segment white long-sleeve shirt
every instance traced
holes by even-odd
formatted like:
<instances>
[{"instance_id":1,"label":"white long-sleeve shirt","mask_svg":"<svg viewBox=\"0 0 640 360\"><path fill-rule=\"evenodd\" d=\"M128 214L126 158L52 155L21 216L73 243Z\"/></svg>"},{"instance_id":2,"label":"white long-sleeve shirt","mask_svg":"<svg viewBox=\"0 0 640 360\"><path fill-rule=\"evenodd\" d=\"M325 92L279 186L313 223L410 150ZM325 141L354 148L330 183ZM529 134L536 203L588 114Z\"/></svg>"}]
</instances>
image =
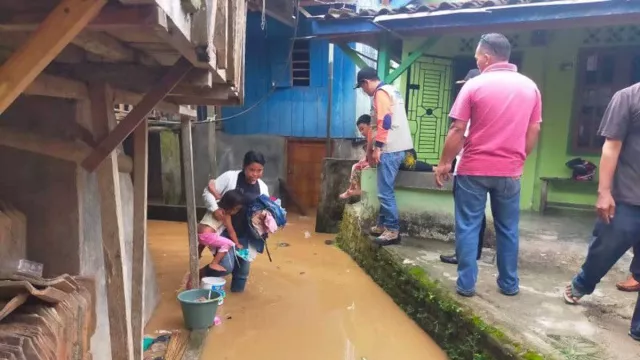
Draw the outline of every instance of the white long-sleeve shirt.
<instances>
[{"instance_id":1,"label":"white long-sleeve shirt","mask_svg":"<svg viewBox=\"0 0 640 360\"><path fill-rule=\"evenodd\" d=\"M461 157L462 159L463 150L461 150L456 157L456 164L453 175L455 176L457 174L457 170L460 163ZM470 121L469 120L467 123L466 129L464 135L465 140L469 135L470 123Z\"/></svg>"},{"instance_id":2,"label":"white long-sleeve shirt","mask_svg":"<svg viewBox=\"0 0 640 360\"><path fill-rule=\"evenodd\" d=\"M236 170L237 171L227 171L214 180L215 182L215 189L220 195L224 195L227 191L235 189L240 171ZM208 211L213 212L218 209L217 201L213 195L209 190L207 185L203 192L203 200ZM260 189L260 193L263 195L269 196L269 191L267 185L263 181L259 179L258 182Z\"/></svg>"}]
</instances>

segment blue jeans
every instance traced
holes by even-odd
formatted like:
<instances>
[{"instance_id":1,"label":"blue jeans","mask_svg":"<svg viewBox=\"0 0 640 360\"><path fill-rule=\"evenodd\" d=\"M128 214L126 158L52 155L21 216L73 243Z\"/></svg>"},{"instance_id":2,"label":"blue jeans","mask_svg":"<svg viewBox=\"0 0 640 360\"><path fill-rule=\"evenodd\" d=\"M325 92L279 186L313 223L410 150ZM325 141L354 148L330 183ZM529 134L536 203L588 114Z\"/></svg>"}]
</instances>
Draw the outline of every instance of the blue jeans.
<instances>
[{"instance_id":1,"label":"blue jeans","mask_svg":"<svg viewBox=\"0 0 640 360\"><path fill-rule=\"evenodd\" d=\"M572 281L574 294L580 296L593 293L595 287L621 257L631 248L640 250L640 207L617 202L614 219L607 225L599 219L595 224L586 259L580 271ZM640 337L640 297L631 321L631 332ZM634 265L638 266L637 261L633 261L631 271L635 278L640 278L640 274L635 272ZM634 253L635 260L640 253Z\"/></svg>"},{"instance_id":2,"label":"blue jeans","mask_svg":"<svg viewBox=\"0 0 640 360\"><path fill-rule=\"evenodd\" d=\"M633 250L634 256L630 265L630 272L636 281L640 281L640 242L639 242L634 245Z\"/></svg>"},{"instance_id":3,"label":"blue jeans","mask_svg":"<svg viewBox=\"0 0 640 360\"><path fill-rule=\"evenodd\" d=\"M479 237L483 219L486 210L487 194L490 196L492 212L495 226L497 245L498 286L503 293L509 295L517 294L519 290L518 265L519 237L519 225L520 179L508 177L493 177L456 175L455 206L456 252L458 259L458 269L457 292L469 296L474 294L478 275L477 257Z\"/></svg>"},{"instance_id":4,"label":"blue jeans","mask_svg":"<svg viewBox=\"0 0 640 360\"><path fill-rule=\"evenodd\" d=\"M232 279L230 287L231 292L243 292L244 290L249 276L251 263L241 258L235 256L235 251L232 247L227 254L223 258L220 262L220 265L224 267L227 271L217 271L212 269L207 265L200 270L200 278L205 277L223 277L229 274L232 274Z\"/></svg>"},{"instance_id":5,"label":"blue jeans","mask_svg":"<svg viewBox=\"0 0 640 360\"><path fill-rule=\"evenodd\" d=\"M395 191L394 187L396 178L401 165L405 157L406 151L398 151L400 152L381 153L380 162L377 166L377 178L378 196L380 204L380 208L378 220L378 225L392 231L399 231L399 216L395 196Z\"/></svg>"}]
</instances>

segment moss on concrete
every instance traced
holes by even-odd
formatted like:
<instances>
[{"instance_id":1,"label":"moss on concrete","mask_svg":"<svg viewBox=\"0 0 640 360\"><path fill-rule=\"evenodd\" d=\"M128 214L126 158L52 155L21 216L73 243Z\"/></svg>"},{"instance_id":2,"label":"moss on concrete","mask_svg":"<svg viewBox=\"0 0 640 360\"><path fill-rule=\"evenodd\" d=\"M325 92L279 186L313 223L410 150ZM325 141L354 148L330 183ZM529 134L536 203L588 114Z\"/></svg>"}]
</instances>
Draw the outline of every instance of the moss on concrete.
<instances>
[{"instance_id":1,"label":"moss on concrete","mask_svg":"<svg viewBox=\"0 0 640 360\"><path fill-rule=\"evenodd\" d=\"M532 360L545 359L542 355L525 348L520 344L511 340L504 332L485 322L467 307L463 305L446 289L438 282L431 279L424 269L416 266L404 266L400 258L385 249L372 246L368 238L362 234L359 218L350 206L345 211L337 241L338 246L353 257L356 261L394 300L413 320L435 340L448 355L451 360L460 360L519 359Z\"/></svg>"}]
</instances>

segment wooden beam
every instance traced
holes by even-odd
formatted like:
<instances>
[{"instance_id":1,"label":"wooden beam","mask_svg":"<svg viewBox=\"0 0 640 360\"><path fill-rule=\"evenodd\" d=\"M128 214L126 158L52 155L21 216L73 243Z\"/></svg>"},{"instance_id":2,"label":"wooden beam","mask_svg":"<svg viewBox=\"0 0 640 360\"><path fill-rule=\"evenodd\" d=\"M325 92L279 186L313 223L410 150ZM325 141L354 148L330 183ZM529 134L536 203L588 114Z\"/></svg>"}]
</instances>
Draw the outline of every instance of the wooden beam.
<instances>
[{"instance_id":1,"label":"wooden beam","mask_svg":"<svg viewBox=\"0 0 640 360\"><path fill-rule=\"evenodd\" d=\"M119 62L132 62L136 57L133 49L129 48L124 45L117 39L103 32L83 31L71 41L72 43L82 48L86 51L100 56L100 57L110 61Z\"/></svg>"},{"instance_id":2,"label":"wooden beam","mask_svg":"<svg viewBox=\"0 0 640 360\"><path fill-rule=\"evenodd\" d=\"M144 97L144 95L124 90L114 90L114 104L123 104L134 105L139 103ZM165 101L160 101L154 108L157 110L169 113L176 114L180 114L180 106L174 103L169 102Z\"/></svg>"},{"instance_id":3,"label":"wooden beam","mask_svg":"<svg viewBox=\"0 0 640 360\"><path fill-rule=\"evenodd\" d=\"M439 41L440 37L436 36L429 38L422 43L417 49L412 52L404 59L402 61L400 65L390 73L383 78L385 83L391 84L399 77L418 59L422 56L424 52L432 47Z\"/></svg>"},{"instance_id":4,"label":"wooden beam","mask_svg":"<svg viewBox=\"0 0 640 360\"><path fill-rule=\"evenodd\" d=\"M175 96L187 96L208 98L217 99L227 99L229 95L232 90L229 85L219 85L217 84L210 88L202 88L182 86L177 86L171 91L170 95Z\"/></svg>"},{"instance_id":5,"label":"wooden beam","mask_svg":"<svg viewBox=\"0 0 640 360\"><path fill-rule=\"evenodd\" d=\"M198 105L221 106L227 106L240 105L240 101L237 97L221 98L193 97L191 96L170 95L167 96L167 100L178 104L189 105Z\"/></svg>"},{"instance_id":6,"label":"wooden beam","mask_svg":"<svg viewBox=\"0 0 640 360\"><path fill-rule=\"evenodd\" d=\"M358 52L351 48L348 44L344 43L339 43L335 45L337 45L355 64L358 68L362 69L368 66L366 62L362 59L358 53Z\"/></svg>"},{"instance_id":7,"label":"wooden beam","mask_svg":"<svg viewBox=\"0 0 640 360\"><path fill-rule=\"evenodd\" d=\"M86 84L81 82L57 76L42 73L25 89L24 94L64 98L71 99L88 99L88 90Z\"/></svg>"},{"instance_id":8,"label":"wooden beam","mask_svg":"<svg viewBox=\"0 0 640 360\"><path fill-rule=\"evenodd\" d=\"M244 57L244 50L246 38L246 2L242 1L228 0L228 24L229 28L228 33L228 42L227 46L228 58L226 73L228 81L240 88L244 84L241 84L241 74L243 73Z\"/></svg>"},{"instance_id":9,"label":"wooden beam","mask_svg":"<svg viewBox=\"0 0 640 360\"><path fill-rule=\"evenodd\" d=\"M119 176L117 171L116 152L109 152L107 161L101 163L97 171L98 187L100 193L102 241L105 271L111 343L111 358L121 360L133 360L133 348L131 322L131 308L126 298L125 283L128 278L128 270L123 261L126 259ZM115 116L112 104L113 95L108 85L104 84L91 84L90 89L90 95L93 129L96 136L103 137L115 126Z\"/></svg>"},{"instance_id":10,"label":"wooden beam","mask_svg":"<svg viewBox=\"0 0 640 360\"><path fill-rule=\"evenodd\" d=\"M117 30L124 30L137 31L149 28L157 24L158 16L158 9L156 5L124 6L112 3L104 6L102 10L85 28L98 31ZM16 13L9 17L4 17L0 18L0 30L6 32L15 31L22 32L35 30L45 20L48 15L47 13L27 12L29 13Z\"/></svg>"},{"instance_id":11,"label":"wooden beam","mask_svg":"<svg viewBox=\"0 0 640 360\"><path fill-rule=\"evenodd\" d=\"M0 67L0 113L4 112L10 105L29 85L42 71L98 13L102 7L106 4L107 0L62 0L38 28L34 34Z\"/></svg>"},{"instance_id":12,"label":"wooden beam","mask_svg":"<svg viewBox=\"0 0 640 360\"><path fill-rule=\"evenodd\" d=\"M226 73L216 67L216 59L208 54L209 48L206 49L207 53L200 53L196 51L196 47L191 41L191 24L185 23L185 20L178 17L172 17L164 11L164 8L161 3L162 9L158 9L158 25L154 28L155 32L158 36L176 49L182 56L190 61L194 67L210 70L215 82L224 84L227 80ZM161 0L165 7L171 7L174 0Z\"/></svg>"},{"instance_id":13,"label":"wooden beam","mask_svg":"<svg viewBox=\"0 0 640 360\"><path fill-rule=\"evenodd\" d=\"M177 62L158 83L154 86L150 92L145 95L139 103L134 106L132 111L124 118L110 134L103 139L93 153L83 161L82 166L89 171L95 170L102 161L132 132L145 119L147 115L175 86L186 74L192 67L188 60L180 58Z\"/></svg>"},{"instance_id":14,"label":"wooden beam","mask_svg":"<svg viewBox=\"0 0 640 360\"><path fill-rule=\"evenodd\" d=\"M184 188L186 197L187 213L188 242L189 246L189 262L191 285L197 287L199 283L199 264L198 245L197 220L195 198L194 173L193 166L193 155L191 119L187 117L181 117L182 152L184 180Z\"/></svg>"},{"instance_id":15,"label":"wooden beam","mask_svg":"<svg viewBox=\"0 0 640 360\"><path fill-rule=\"evenodd\" d=\"M0 127L0 145L3 146L34 153L80 164L91 152L92 148L83 143L75 141L67 141L41 135L35 133L16 130L5 127ZM132 159L128 156L124 154L118 154L118 166L119 172L126 173L131 173L133 166Z\"/></svg>"},{"instance_id":16,"label":"wooden beam","mask_svg":"<svg viewBox=\"0 0 640 360\"><path fill-rule=\"evenodd\" d=\"M389 73L390 63L390 44L389 44L391 36L385 33L380 35L379 45L378 49L377 58L377 74L380 79L386 79Z\"/></svg>"},{"instance_id":17,"label":"wooden beam","mask_svg":"<svg viewBox=\"0 0 640 360\"><path fill-rule=\"evenodd\" d=\"M217 67L220 69L227 69L228 54L227 56L228 30L229 28L227 22L231 20L228 17L228 1L224 0L216 0L216 11L215 24L213 38L213 45L215 49Z\"/></svg>"},{"instance_id":18,"label":"wooden beam","mask_svg":"<svg viewBox=\"0 0 640 360\"><path fill-rule=\"evenodd\" d=\"M145 92L167 72L172 67L168 66L144 66L131 64L97 63L68 64L52 63L46 70L47 73L85 82L107 82L113 87L121 89L125 89L136 92ZM176 87L211 87L225 83L215 83L210 72L205 69L193 68Z\"/></svg>"},{"instance_id":19,"label":"wooden beam","mask_svg":"<svg viewBox=\"0 0 640 360\"><path fill-rule=\"evenodd\" d=\"M41 73L25 91L24 94L72 99L79 100L84 100L88 99L88 90L86 84L82 82L58 76ZM130 91L118 89L113 89L114 97L114 104L137 104L142 99L144 95ZM165 112L175 114L180 114L184 113L180 106L174 103L162 101L156 105L155 109Z\"/></svg>"},{"instance_id":20,"label":"wooden beam","mask_svg":"<svg viewBox=\"0 0 640 360\"><path fill-rule=\"evenodd\" d=\"M133 217L132 276L131 300L132 302L132 333L134 348L134 360L142 360L142 342L144 326L144 318L145 308L144 304L145 286L146 253L147 235L147 194L148 164L148 123L145 121L140 124L134 132L133 143L134 141L134 161L133 170L134 192Z\"/></svg>"}]
</instances>

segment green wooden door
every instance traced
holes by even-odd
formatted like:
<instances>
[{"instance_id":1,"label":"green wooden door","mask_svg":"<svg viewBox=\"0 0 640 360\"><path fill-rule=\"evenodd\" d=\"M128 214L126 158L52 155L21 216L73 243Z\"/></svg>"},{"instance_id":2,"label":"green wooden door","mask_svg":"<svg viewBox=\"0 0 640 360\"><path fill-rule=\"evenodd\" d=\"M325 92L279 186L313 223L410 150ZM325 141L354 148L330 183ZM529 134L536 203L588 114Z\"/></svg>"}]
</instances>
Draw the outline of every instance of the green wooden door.
<instances>
[{"instance_id":1,"label":"green wooden door","mask_svg":"<svg viewBox=\"0 0 640 360\"><path fill-rule=\"evenodd\" d=\"M452 60L432 57L422 57L411 66L407 88L408 90L407 112L413 138L414 148L418 155L418 159L435 165L439 160L449 126L448 114L451 106L452 68Z\"/></svg>"}]
</instances>

